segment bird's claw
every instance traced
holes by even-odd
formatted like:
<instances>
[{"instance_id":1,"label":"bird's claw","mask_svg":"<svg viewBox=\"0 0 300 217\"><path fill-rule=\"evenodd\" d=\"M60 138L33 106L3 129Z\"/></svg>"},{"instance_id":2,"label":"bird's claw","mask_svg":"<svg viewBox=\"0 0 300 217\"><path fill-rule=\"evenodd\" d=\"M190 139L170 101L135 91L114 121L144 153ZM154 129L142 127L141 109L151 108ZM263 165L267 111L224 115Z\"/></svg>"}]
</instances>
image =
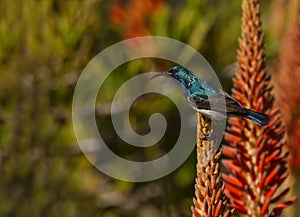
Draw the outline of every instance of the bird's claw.
<instances>
[{"instance_id":1,"label":"bird's claw","mask_svg":"<svg viewBox=\"0 0 300 217\"><path fill-rule=\"evenodd\" d=\"M215 131L214 130L210 130L212 131L208 133L210 134L206 134L202 135L201 140L206 141L211 140L216 141L218 138Z\"/></svg>"},{"instance_id":2,"label":"bird's claw","mask_svg":"<svg viewBox=\"0 0 300 217\"><path fill-rule=\"evenodd\" d=\"M211 135L209 134L205 134L207 135L203 135L201 138L201 140L206 141L208 141L211 137Z\"/></svg>"}]
</instances>

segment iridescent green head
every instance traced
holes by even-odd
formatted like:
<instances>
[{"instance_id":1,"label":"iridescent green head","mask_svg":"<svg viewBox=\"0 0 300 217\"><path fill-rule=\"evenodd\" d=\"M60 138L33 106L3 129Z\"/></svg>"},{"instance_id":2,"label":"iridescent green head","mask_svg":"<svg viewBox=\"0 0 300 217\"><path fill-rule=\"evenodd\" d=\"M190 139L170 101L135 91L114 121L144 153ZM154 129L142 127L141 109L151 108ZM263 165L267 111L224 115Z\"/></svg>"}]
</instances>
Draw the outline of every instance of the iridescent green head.
<instances>
[{"instance_id":1,"label":"iridescent green head","mask_svg":"<svg viewBox=\"0 0 300 217\"><path fill-rule=\"evenodd\" d=\"M161 76L169 76L173 78L179 83L185 94L190 91L194 89L198 86L200 86L195 83L199 82L198 78L194 76L194 74L189 70L181 66L175 66L171 68L166 72L161 73L156 75L151 78L153 78ZM191 87L194 86L196 87Z\"/></svg>"},{"instance_id":2,"label":"iridescent green head","mask_svg":"<svg viewBox=\"0 0 300 217\"><path fill-rule=\"evenodd\" d=\"M168 75L176 79L177 80L184 79L188 79L194 76L191 71L181 66L175 66L171 68L167 71L167 73Z\"/></svg>"},{"instance_id":3,"label":"iridescent green head","mask_svg":"<svg viewBox=\"0 0 300 217\"><path fill-rule=\"evenodd\" d=\"M189 70L181 66L175 66L173 67L167 71L167 74L175 79L180 83L182 87L187 88L189 88L196 78L195 77L193 73Z\"/></svg>"}]
</instances>

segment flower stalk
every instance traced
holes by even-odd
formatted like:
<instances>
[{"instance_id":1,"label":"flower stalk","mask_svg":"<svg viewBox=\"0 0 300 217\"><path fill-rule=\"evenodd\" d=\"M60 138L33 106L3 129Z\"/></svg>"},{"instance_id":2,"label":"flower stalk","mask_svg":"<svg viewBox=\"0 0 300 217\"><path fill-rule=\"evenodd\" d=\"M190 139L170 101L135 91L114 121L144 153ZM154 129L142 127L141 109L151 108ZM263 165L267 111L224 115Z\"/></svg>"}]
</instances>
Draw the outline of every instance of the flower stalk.
<instances>
[{"instance_id":1,"label":"flower stalk","mask_svg":"<svg viewBox=\"0 0 300 217\"><path fill-rule=\"evenodd\" d=\"M286 179L288 175L287 166L287 159L288 153L284 148L284 130L278 109L274 107L274 97L271 91L270 81L271 77L266 73L266 59L264 54L263 35L261 27L260 14L260 5L258 0L243 0L242 5L242 36L239 42L239 48L237 54L237 64L233 81L232 95L244 107L268 114L271 119L269 124L265 127L259 126L248 120L239 118L231 118L229 121L230 127L228 127L225 137L229 145L223 147L224 155L230 158L222 161L224 165L230 173L222 175L226 183L225 195L230 199L230 206L243 216L260 217L271 217L280 216L284 208L294 203L295 197L282 202L282 200L289 191L289 187L284 187L283 190L278 190Z\"/></svg>"},{"instance_id":2,"label":"flower stalk","mask_svg":"<svg viewBox=\"0 0 300 217\"><path fill-rule=\"evenodd\" d=\"M194 206L192 209L193 217L204 217L215 216L228 217L233 213L233 209L228 209L227 204L227 199L224 193L225 188L225 184L222 179L220 171L219 161L222 151L218 151L214 155L214 141L205 138L208 138L211 131L211 120L205 117L198 113L197 136L197 171L195 189L195 197L193 200Z\"/></svg>"}]
</instances>

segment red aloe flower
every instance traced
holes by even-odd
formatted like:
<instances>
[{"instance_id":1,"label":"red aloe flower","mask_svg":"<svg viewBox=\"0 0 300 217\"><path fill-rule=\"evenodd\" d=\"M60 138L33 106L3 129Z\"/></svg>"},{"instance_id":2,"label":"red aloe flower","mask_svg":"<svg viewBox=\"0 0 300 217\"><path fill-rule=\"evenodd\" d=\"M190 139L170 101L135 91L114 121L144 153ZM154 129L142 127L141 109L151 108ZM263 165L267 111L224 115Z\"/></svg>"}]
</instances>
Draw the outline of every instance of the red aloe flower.
<instances>
[{"instance_id":1,"label":"red aloe flower","mask_svg":"<svg viewBox=\"0 0 300 217\"><path fill-rule=\"evenodd\" d=\"M148 0L144 1L136 0L131 0L123 1L117 0L110 10L110 19L116 24L120 27L120 31L124 38L130 38L139 36L148 35L149 34L147 26L147 19L155 13L159 9L162 4L162 0Z\"/></svg>"},{"instance_id":2,"label":"red aloe flower","mask_svg":"<svg viewBox=\"0 0 300 217\"><path fill-rule=\"evenodd\" d=\"M284 37L282 50L280 58L279 70L275 80L277 85L275 89L278 105L281 111L283 120L285 124L286 128L287 138L287 144L292 154L292 160L291 164L293 168L300 166L300 129L299 131L300 123L300 94L299 90L300 82L300 61L299 57L300 51L300 18L299 16L297 22L293 25L291 27Z\"/></svg>"},{"instance_id":3,"label":"red aloe flower","mask_svg":"<svg viewBox=\"0 0 300 217\"><path fill-rule=\"evenodd\" d=\"M233 97L244 106L260 112L265 112L270 116L271 120L267 127L263 127L259 126L248 120L239 118L232 118L229 120L230 126L227 130L225 137L229 144L228 146L223 146L224 155L230 158L223 161L224 166L230 171L229 175L224 174L223 177L226 182L226 188L225 193L231 202L230 206L236 209L237 212L245 216L259 216L270 217L279 216L283 209L294 202L295 198L282 202L280 201L288 192L290 188L286 188L280 192L277 191L288 175L286 161L288 153L283 150L284 143L282 139L284 135L284 130L281 123L279 111L273 106L274 98L271 93L270 78L266 72L263 39L263 34L261 28L259 0L243 0L242 5L243 14L242 17L242 36L239 42L239 48L237 56L237 65L233 82L234 86L232 90Z\"/></svg>"},{"instance_id":4,"label":"red aloe flower","mask_svg":"<svg viewBox=\"0 0 300 217\"><path fill-rule=\"evenodd\" d=\"M195 188L195 194L196 198L193 199L194 205L192 208L193 217L211 217L216 216L229 217L233 213L233 209L228 209L227 204L227 199L224 194L225 184L222 179L221 176L219 164L219 159L221 155L221 151L218 151L214 156L212 150L214 146L214 141L208 140L203 140L203 138L208 136L211 130L211 121L198 113L197 136L197 172Z\"/></svg>"}]
</instances>

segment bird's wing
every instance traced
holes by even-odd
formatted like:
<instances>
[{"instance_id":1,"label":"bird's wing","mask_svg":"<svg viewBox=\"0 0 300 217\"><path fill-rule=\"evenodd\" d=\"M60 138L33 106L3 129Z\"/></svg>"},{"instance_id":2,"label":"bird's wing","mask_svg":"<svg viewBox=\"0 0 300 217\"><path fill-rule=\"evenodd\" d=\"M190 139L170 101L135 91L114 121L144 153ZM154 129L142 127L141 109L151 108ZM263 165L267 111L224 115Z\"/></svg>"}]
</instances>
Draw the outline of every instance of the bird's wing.
<instances>
[{"instance_id":1,"label":"bird's wing","mask_svg":"<svg viewBox=\"0 0 300 217\"><path fill-rule=\"evenodd\" d=\"M189 103L194 109L199 110L199 109L210 110L225 114L225 110L228 116L229 115L244 115L248 113L247 109L243 108L238 102L233 99L230 95L226 94L227 95L222 95L206 98L199 97L198 95L191 95L187 97L187 99Z\"/></svg>"},{"instance_id":2,"label":"bird's wing","mask_svg":"<svg viewBox=\"0 0 300 217\"><path fill-rule=\"evenodd\" d=\"M210 110L210 102L209 104L208 97L206 96L202 97L201 95L197 94L192 94L187 97L187 99L188 103L195 109L203 109Z\"/></svg>"}]
</instances>

